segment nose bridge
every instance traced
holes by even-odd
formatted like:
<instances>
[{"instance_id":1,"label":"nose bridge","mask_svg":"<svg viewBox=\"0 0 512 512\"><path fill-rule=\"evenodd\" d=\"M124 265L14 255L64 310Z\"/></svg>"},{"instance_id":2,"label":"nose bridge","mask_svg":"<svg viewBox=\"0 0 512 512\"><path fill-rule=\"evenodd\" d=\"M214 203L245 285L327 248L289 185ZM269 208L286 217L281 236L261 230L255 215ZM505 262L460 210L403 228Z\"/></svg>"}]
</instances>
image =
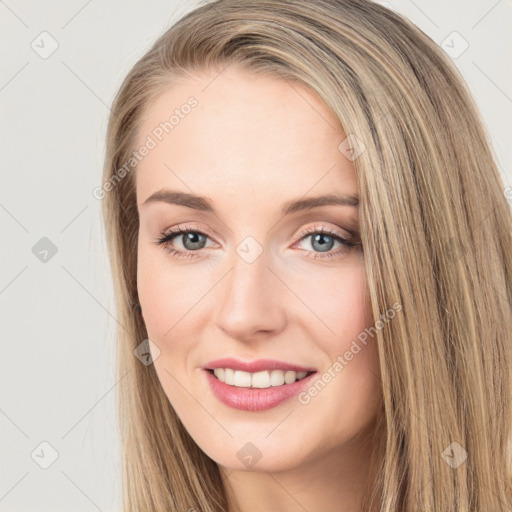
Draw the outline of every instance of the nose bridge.
<instances>
[{"instance_id":1,"label":"nose bridge","mask_svg":"<svg viewBox=\"0 0 512 512\"><path fill-rule=\"evenodd\" d=\"M219 327L229 333L232 337L241 338L247 337L258 331L272 331L280 329L285 318L279 302L280 291L279 282L268 267L269 259L261 246L248 237L236 249L233 255L231 269L225 280L217 318L217 323Z\"/></svg>"}]
</instances>

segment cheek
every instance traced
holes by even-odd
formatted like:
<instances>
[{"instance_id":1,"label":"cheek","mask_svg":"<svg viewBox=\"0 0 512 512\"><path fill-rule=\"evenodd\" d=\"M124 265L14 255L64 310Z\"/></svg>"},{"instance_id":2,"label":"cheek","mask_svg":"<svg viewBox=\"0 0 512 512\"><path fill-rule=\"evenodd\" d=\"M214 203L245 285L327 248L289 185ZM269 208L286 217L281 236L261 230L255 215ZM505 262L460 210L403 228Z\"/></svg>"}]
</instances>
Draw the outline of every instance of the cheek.
<instances>
[{"instance_id":1,"label":"cheek","mask_svg":"<svg viewBox=\"0 0 512 512\"><path fill-rule=\"evenodd\" d=\"M152 250L140 249L138 253L137 286L139 299L142 308L144 321L148 331L148 335L156 340L164 341L171 338L175 331L179 330L179 323L200 299L203 292L198 284L197 275L190 275L185 266L176 265L167 260L172 257L166 253L164 249Z\"/></svg>"},{"instance_id":2,"label":"cheek","mask_svg":"<svg viewBox=\"0 0 512 512\"><path fill-rule=\"evenodd\" d=\"M375 324L373 316L364 267L357 270L351 269L339 282L339 287L327 298L323 298L324 304L328 306L329 318L329 324L335 333L332 337L333 341L328 348L332 361L341 361L344 368L340 373L344 374L347 378L345 384L354 394L354 396L372 392L373 388L377 385L380 372Z\"/></svg>"},{"instance_id":3,"label":"cheek","mask_svg":"<svg viewBox=\"0 0 512 512\"><path fill-rule=\"evenodd\" d=\"M351 267L339 268L326 272L324 268L320 268L314 272L303 273L309 277L296 281L300 285L295 288L298 296L304 304L313 314L305 316L311 326L315 327L323 339L328 340L330 345L342 347L345 342L357 335L372 322L371 305L366 286L366 278L364 265Z\"/></svg>"},{"instance_id":4,"label":"cheek","mask_svg":"<svg viewBox=\"0 0 512 512\"><path fill-rule=\"evenodd\" d=\"M315 340L318 348L328 356L325 362L326 370L321 378L326 386L318 385L318 389L327 389L320 392L317 404L322 404L325 411L332 411L325 414L325 421L329 422L338 416L334 412L350 417L353 425L362 425L370 418L379 404L380 372L378 353L374 322L364 266L339 269L330 278L319 272L317 277L311 276L302 286L309 286L309 292L304 288L300 290L309 309L315 313L317 321L311 323L311 315L303 320L303 325L310 330L311 338ZM336 420L331 426L334 430L338 429Z\"/></svg>"},{"instance_id":5,"label":"cheek","mask_svg":"<svg viewBox=\"0 0 512 512\"><path fill-rule=\"evenodd\" d=\"M138 293L148 337L158 348L158 356L154 357L154 367L166 395L175 408L182 412L188 408L193 408L193 403L189 401L188 394L184 393L179 383L186 381L186 363L191 347L191 338L187 335L186 330L194 311L193 307L197 300L198 292L194 294L194 284L180 266L172 266L167 260L168 256L162 248L162 255L149 250L140 249L138 255L137 283Z\"/></svg>"},{"instance_id":6,"label":"cheek","mask_svg":"<svg viewBox=\"0 0 512 512\"><path fill-rule=\"evenodd\" d=\"M179 285L172 278L172 274L161 262L162 256L155 257L154 251L139 250L138 257L137 282L138 295L142 310L143 317L149 339L158 345L160 350L164 349L162 341L172 334L172 328L176 321L181 308L177 299L182 294L177 294L176 290Z\"/></svg>"}]
</instances>

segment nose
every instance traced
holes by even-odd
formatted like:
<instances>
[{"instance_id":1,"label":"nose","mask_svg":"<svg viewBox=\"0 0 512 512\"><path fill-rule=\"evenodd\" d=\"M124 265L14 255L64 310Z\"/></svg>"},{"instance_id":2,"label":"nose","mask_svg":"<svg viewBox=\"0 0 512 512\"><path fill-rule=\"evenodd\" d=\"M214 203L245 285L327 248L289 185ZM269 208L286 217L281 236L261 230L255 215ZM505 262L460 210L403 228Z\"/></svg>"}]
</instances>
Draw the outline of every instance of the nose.
<instances>
[{"instance_id":1,"label":"nose","mask_svg":"<svg viewBox=\"0 0 512 512\"><path fill-rule=\"evenodd\" d=\"M286 287L269 265L269 260L264 251L256 260L249 263L242 257L235 253L233 257L233 265L221 284L216 321L217 326L232 338L242 340L249 340L257 337L275 335L285 328L286 320L285 310L286 298Z\"/></svg>"}]
</instances>

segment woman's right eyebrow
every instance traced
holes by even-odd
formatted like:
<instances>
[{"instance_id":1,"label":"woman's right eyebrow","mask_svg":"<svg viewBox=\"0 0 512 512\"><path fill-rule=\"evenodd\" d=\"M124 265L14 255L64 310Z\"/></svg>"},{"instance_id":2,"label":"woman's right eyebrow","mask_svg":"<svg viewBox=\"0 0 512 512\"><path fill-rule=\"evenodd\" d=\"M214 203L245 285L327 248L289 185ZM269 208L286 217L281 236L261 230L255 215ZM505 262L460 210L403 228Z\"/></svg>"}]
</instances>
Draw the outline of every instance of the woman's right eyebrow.
<instances>
[{"instance_id":1,"label":"woman's right eyebrow","mask_svg":"<svg viewBox=\"0 0 512 512\"><path fill-rule=\"evenodd\" d=\"M138 206L143 206L155 202L163 202L187 207L198 210L215 213L212 200L211 199L188 193L170 190L168 189L161 189L151 195L142 203Z\"/></svg>"},{"instance_id":2,"label":"woman's right eyebrow","mask_svg":"<svg viewBox=\"0 0 512 512\"><path fill-rule=\"evenodd\" d=\"M347 194L329 194L314 197L302 198L289 201L283 205L281 213L283 216L298 212L312 209L317 207L330 205L349 206L357 208L359 204L359 199L357 195ZM194 194L166 189L161 189L148 197L140 206L143 206L155 202L163 202L187 207L193 209L214 213L213 201L209 198L200 196Z\"/></svg>"}]
</instances>

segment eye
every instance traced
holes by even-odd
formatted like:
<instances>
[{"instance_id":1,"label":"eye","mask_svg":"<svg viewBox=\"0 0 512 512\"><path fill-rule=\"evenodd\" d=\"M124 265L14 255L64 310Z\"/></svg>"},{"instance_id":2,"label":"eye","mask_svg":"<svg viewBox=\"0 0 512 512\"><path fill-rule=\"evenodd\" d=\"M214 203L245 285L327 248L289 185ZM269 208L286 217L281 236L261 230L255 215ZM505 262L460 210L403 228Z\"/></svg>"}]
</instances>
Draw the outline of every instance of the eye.
<instances>
[{"instance_id":1,"label":"eye","mask_svg":"<svg viewBox=\"0 0 512 512\"><path fill-rule=\"evenodd\" d=\"M309 240L309 245L314 250L306 250L306 256L313 259L330 259L340 257L346 255L353 247L360 245L361 242L354 237L345 237L333 230L324 226L315 226L300 232L298 236L300 237L299 243L305 240ZM333 246L337 243L341 245L340 249L335 252L330 252Z\"/></svg>"},{"instance_id":2,"label":"eye","mask_svg":"<svg viewBox=\"0 0 512 512\"><path fill-rule=\"evenodd\" d=\"M196 228L186 226L182 226L177 228L172 228L161 234L154 243L159 246L161 246L169 253L178 258L183 258L188 259L196 256L194 253L205 247L205 243L209 236ZM184 249L177 249L169 244L178 236Z\"/></svg>"},{"instance_id":3,"label":"eye","mask_svg":"<svg viewBox=\"0 0 512 512\"><path fill-rule=\"evenodd\" d=\"M353 248L361 244L359 240L354 237L345 237L331 229L324 226L315 226L299 232L299 242L310 239L309 243L312 250L305 249L306 256L313 259L330 259L344 256ZM154 242L156 245L161 246L169 253L177 258L189 259L200 255L195 253L206 247L206 241L211 238L207 234L194 227L183 226L175 228L171 228L160 235ZM179 239L184 248L177 248L171 245L174 239ZM341 245L340 250L331 253L333 246L337 243Z\"/></svg>"}]
</instances>

